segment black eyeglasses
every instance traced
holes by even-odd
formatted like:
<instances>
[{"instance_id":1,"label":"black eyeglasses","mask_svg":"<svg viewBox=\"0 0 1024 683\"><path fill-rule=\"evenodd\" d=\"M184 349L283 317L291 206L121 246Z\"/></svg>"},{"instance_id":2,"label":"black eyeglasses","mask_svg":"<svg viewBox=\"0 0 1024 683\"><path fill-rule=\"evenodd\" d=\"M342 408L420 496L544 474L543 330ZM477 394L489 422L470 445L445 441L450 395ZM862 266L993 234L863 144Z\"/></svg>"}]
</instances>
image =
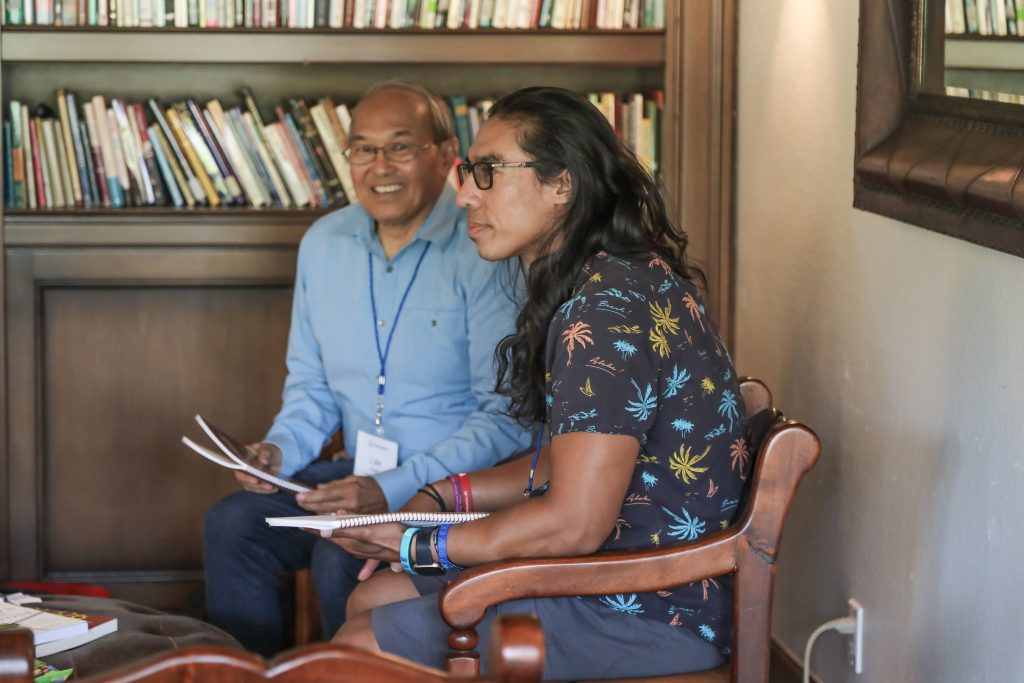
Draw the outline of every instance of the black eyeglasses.
<instances>
[{"instance_id":1,"label":"black eyeglasses","mask_svg":"<svg viewBox=\"0 0 1024 683\"><path fill-rule=\"evenodd\" d=\"M544 163L535 161L525 162L482 162L470 163L464 161L457 167L460 185L464 184L471 174L479 190L488 190L493 186L494 168L529 168L540 167Z\"/></svg>"},{"instance_id":2,"label":"black eyeglasses","mask_svg":"<svg viewBox=\"0 0 1024 683\"><path fill-rule=\"evenodd\" d=\"M343 153L352 165L366 165L375 162L378 151L382 153L387 160L400 163L412 161L421 151L437 145L434 143L428 143L420 145L406 142L396 142L381 146L376 146L365 144L358 144L345 149Z\"/></svg>"}]
</instances>

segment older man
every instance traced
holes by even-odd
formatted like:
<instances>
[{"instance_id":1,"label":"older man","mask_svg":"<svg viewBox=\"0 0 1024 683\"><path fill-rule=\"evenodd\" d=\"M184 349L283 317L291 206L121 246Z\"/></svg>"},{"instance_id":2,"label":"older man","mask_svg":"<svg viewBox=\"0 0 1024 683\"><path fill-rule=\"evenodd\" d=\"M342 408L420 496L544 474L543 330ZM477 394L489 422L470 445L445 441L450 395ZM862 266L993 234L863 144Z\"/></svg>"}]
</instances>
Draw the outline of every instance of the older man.
<instances>
[{"instance_id":1,"label":"older man","mask_svg":"<svg viewBox=\"0 0 1024 683\"><path fill-rule=\"evenodd\" d=\"M249 649L269 656L287 645L277 575L310 565L320 602L325 636L330 638L344 620L345 605L362 563L331 542L300 531L268 528L263 517L332 512L370 513L399 509L423 484L453 473L486 467L527 445L528 436L503 414L507 403L493 392L495 377L493 355L496 343L513 329L515 306L503 289L501 268L480 259L467 236L464 214L454 204L455 193L445 181L458 151L451 113L441 99L418 85L389 82L372 88L354 110L348 155L359 204L326 215L314 223L300 244L282 407L263 442L253 447L252 463L268 471L317 486L312 492L293 496L251 476L237 474L244 491L226 497L208 512L203 532L209 621L231 633ZM337 428L343 429L346 450L354 456L328 463L315 457Z\"/></svg>"}]
</instances>

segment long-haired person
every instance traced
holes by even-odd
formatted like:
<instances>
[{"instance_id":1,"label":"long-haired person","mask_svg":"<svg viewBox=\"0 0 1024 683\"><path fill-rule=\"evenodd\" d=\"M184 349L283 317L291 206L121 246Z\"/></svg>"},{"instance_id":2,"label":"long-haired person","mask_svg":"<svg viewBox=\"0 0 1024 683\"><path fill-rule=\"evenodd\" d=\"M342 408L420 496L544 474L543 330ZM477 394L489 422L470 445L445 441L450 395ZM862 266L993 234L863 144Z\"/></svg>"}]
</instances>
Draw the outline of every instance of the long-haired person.
<instances>
[{"instance_id":1,"label":"long-haired person","mask_svg":"<svg viewBox=\"0 0 1024 683\"><path fill-rule=\"evenodd\" d=\"M463 567L512 558L585 555L601 550L638 549L693 541L732 523L749 463L736 371L698 292L699 273L686 261L686 237L672 226L657 185L588 100L560 88L527 88L498 100L470 150L457 200L468 212L468 231L483 259L518 259L525 273L525 296L514 332L498 345L499 388L511 397L510 413L525 424L540 424L551 442L532 455L500 467L437 481L410 502L410 509L492 511L487 519L433 530L384 525L335 532L337 542L356 554L403 564L407 573L381 572L359 587L349 604L350 618L334 640L398 654L434 666L443 667L447 629L438 612L436 592ZM726 661L731 635L731 594L728 576L650 593L522 600L498 606L496 613L536 613L544 629L547 651L546 678L562 680L662 675L713 668ZM477 630L486 639L487 623Z\"/></svg>"}]
</instances>

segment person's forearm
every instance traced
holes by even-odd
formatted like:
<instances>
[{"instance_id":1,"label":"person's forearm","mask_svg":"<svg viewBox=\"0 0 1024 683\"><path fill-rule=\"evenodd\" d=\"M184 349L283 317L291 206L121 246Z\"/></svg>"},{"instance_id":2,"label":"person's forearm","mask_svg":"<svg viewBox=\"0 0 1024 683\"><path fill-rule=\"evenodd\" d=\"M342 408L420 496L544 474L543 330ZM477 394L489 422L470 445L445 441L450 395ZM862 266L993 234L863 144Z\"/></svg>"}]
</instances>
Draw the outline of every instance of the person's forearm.
<instances>
[{"instance_id":1,"label":"person's forearm","mask_svg":"<svg viewBox=\"0 0 1024 683\"><path fill-rule=\"evenodd\" d=\"M497 511L517 504L525 500L523 493L526 488L534 453L530 450L511 461L495 467L471 473L469 477L474 511ZM540 488L549 478L549 447L545 446L541 450L534 478L534 490ZM455 510L455 504L453 487L448 479L436 481L432 484L442 497L448 510Z\"/></svg>"},{"instance_id":2,"label":"person's forearm","mask_svg":"<svg viewBox=\"0 0 1024 683\"><path fill-rule=\"evenodd\" d=\"M586 510L582 507L575 511L567 511L546 496L530 499L523 497L520 489L517 504L494 513L485 519L470 523L452 526L448 535L447 548L450 561L461 566L472 566L488 562L514 558L575 556L593 553L614 527L614 518L607 520L603 533L594 533L593 520L585 520Z\"/></svg>"}]
</instances>

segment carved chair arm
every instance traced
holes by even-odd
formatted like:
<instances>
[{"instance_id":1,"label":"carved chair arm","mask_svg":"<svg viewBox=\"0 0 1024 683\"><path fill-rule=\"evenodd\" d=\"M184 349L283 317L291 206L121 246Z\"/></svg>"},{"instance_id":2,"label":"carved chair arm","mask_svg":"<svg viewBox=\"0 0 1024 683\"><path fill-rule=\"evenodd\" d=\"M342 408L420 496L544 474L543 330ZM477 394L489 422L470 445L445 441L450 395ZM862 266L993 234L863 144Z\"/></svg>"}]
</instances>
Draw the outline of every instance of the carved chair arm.
<instances>
[{"instance_id":1,"label":"carved chair arm","mask_svg":"<svg viewBox=\"0 0 1024 683\"><path fill-rule=\"evenodd\" d=\"M475 626L483 617L486 609L505 602L525 598L582 595L600 595L629 592L646 592L665 589L731 572L735 569L736 547L742 533L741 528L718 532L697 543L640 551L622 551L598 553L581 557L527 559L481 565L465 571L458 580L444 587L439 599L442 617L453 629L463 629Z\"/></svg>"}]
</instances>

